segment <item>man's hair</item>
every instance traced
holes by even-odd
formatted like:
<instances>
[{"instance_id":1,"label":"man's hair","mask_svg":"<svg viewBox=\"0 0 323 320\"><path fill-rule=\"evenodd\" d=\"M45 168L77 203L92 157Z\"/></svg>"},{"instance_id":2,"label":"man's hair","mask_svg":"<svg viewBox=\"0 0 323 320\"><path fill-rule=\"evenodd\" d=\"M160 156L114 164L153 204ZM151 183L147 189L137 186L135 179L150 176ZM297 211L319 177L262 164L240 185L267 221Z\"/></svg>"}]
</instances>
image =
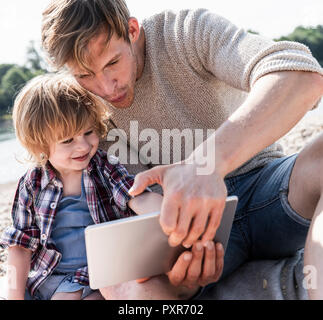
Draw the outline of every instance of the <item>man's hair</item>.
<instances>
[{"instance_id":1,"label":"man's hair","mask_svg":"<svg viewBox=\"0 0 323 320\"><path fill-rule=\"evenodd\" d=\"M123 38L129 43L128 24L130 13L124 0L52 0L50 4L43 13L42 30L42 47L46 50L53 65L58 69L62 67L69 61L74 61L80 66L87 69L86 58L86 48L90 40L102 31L106 33L107 44L115 33L119 38Z\"/></svg>"},{"instance_id":2,"label":"man's hair","mask_svg":"<svg viewBox=\"0 0 323 320\"><path fill-rule=\"evenodd\" d=\"M71 76L63 74L51 74L38 76L27 83L22 89L15 100L13 111L13 118L16 135L21 144L25 147L30 156L30 160L38 165L42 165L46 164L49 154L49 146L51 144L76 135L82 130L87 129L85 125L92 125L97 134L102 137L106 134L106 126L104 123L107 114L104 102L84 89Z\"/></svg>"}]
</instances>

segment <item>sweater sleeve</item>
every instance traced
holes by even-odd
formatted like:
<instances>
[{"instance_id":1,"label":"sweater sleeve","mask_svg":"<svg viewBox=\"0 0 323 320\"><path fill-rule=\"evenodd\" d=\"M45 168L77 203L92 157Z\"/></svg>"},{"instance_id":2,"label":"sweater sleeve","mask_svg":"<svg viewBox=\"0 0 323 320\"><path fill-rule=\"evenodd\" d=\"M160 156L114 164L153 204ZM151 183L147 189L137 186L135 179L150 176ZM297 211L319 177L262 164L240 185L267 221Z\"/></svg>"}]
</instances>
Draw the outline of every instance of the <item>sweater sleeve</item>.
<instances>
[{"instance_id":1,"label":"sweater sleeve","mask_svg":"<svg viewBox=\"0 0 323 320\"><path fill-rule=\"evenodd\" d=\"M176 16L171 12L166 13L165 20L165 25L171 34L171 39L176 39L175 44L177 53L181 58L187 62L198 72L205 71L211 73L218 79L240 90L249 91L256 81L261 77L269 73L279 71L304 71L317 72L323 75L323 70L308 48L304 45L299 43L286 41L276 42L261 36L252 34L236 26L223 17L204 9L180 11Z\"/></svg>"}]
</instances>

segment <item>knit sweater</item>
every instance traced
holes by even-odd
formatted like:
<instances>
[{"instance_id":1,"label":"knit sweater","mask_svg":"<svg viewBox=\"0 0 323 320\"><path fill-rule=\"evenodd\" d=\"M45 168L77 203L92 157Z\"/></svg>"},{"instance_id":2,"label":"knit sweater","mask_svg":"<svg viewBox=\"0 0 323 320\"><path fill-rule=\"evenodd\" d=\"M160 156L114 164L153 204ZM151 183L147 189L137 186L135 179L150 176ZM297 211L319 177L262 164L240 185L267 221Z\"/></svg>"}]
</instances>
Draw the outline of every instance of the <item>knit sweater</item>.
<instances>
[{"instance_id":1,"label":"knit sweater","mask_svg":"<svg viewBox=\"0 0 323 320\"><path fill-rule=\"evenodd\" d=\"M247 32L237 27L221 16L204 9L197 10L184 10L179 12L165 11L142 21L146 43L145 63L142 76L136 82L134 103L128 109L117 109L110 105L109 110L114 126L123 130L128 142L128 155L127 159L120 154L121 160L132 175L158 164L167 164L187 158L192 151L191 146L197 147L202 141L194 135L196 129L203 129L203 140L207 137L207 129L215 130L242 104L255 82L261 77L270 72L292 70L317 72L323 75L323 71L306 46L293 42L277 42ZM282 149L277 143L268 147L231 173L227 177L245 173L283 155ZM186 148L184 142L179 146L169 146L167 137L173 129L177 129L182 133L186 131ZM131 166L129 153L132 149L133 155L141 153L141 164ZM101 148L108 150L115 142L101 143ZM130 121L137 121L132 123L132 139L130 133ZM137 144L138 136L141 141ZM115 152L115 148L108 151ZM147 166L147 162L153 165ZM178 157L173 159L174 154ZM144 129L154 129L149 131ZM163 134L165 139L163 144Z\"/></svg>"}]
</instances>

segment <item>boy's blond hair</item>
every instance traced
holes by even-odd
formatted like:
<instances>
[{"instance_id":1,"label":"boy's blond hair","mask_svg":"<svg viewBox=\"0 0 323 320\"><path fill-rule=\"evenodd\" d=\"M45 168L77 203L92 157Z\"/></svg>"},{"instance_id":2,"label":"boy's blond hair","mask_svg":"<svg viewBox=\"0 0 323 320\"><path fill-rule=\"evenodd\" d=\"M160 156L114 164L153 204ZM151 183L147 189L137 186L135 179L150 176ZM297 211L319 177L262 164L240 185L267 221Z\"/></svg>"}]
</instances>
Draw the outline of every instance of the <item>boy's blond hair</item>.
<instances>
[{"instance_id":1,"label":"boy's blond hair","mask_svg":"<svg viewBox=\"0 0 323 320\"><path fill-rule=\"evenodd\" d=\"M39 76L33 79L24 86L18 95L15 100L13 111L13 118L16 135L21 144L24 146L30 155L32 161L39 165L45 165L49 156L49 148L50 144L74 136L82 130L89 124L93 126L94 129L101 138L106 134L106 127L104 123L107 117L106 109L103 101L93 95L81 87L70 75L64 74L48 74Z\"/></svg>"},{"instance_id":2,"label":"boy's blond hair","mask_svg":"<svg viewBox=\"0 0 323 320\"><path fill-rule=\"evenodd\" d=\"M128 22L130 18L130 13L124 0L52 0L43 13L42 28L42 47L46 50L53 65L58 69L62 67L69 61L74 61L80 66L87 69L86 57L87 51L87 46L90 40L96 36L102 31L106 34L106 43L108 43L114 34L130 43L129 37Z\"/></svg>"}]
</instances>

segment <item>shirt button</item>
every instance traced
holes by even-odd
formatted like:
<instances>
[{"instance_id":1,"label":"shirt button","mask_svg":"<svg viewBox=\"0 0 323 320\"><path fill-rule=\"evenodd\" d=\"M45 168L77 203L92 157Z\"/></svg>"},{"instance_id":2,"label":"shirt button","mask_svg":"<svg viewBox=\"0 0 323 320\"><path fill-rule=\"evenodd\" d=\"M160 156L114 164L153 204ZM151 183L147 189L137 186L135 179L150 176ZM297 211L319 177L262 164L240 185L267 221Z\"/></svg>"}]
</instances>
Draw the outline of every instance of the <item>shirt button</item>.
<instances>
[{"instance_id":1,"label":"shirt button","mask_svg":"<svg viewBox=\"0 0 323 320\"><path fill-rule=\"evenodd\" d=\"M109 155L108 157L108 161L111 165L115 165L119 164L119 160L116 156L112 155Z\"/></svg>"},{"instance_id":2,"label":"shirt button","mask_svg":"<svg viewBox=\"0 0 323 320\"><path fill-rule=\"evenodd\" d=\"M56 203L54 202L53 201L50 205L51 210L52 209L55 209L56 207Z\"/></svg>"},{"instance_id":3,"label":"shirt button","mask_svg":"<svg viewBox=\"0 0 323 320\"><path fill-rule=\"evenodd\" d=\"M47 239L47 235L46 234L42 234L41 237L42 240L46 240Z\"/></svg>"},{"instance_id":4,"label":"shirt button","mask_svg":"<svg viewBox=\"0 0 323 320\"><path fill-rule=\"evenodd\" d=\"M47 276L48 272L49 271L44 270L42 273L42 274L44 277Z\"/></svg>"}]
</instances>

